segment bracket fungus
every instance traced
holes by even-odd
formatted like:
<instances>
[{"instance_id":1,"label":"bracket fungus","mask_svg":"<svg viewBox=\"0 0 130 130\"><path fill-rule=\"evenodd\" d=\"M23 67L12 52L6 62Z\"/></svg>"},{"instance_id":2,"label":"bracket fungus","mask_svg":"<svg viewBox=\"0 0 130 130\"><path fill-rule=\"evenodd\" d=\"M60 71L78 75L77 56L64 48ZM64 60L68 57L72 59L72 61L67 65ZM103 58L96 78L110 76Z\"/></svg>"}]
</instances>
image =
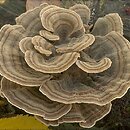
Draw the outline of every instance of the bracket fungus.
<instances>
[{"instance_id":1,"label":"bracket fungus","mask_svg":"<svg viewBox=\"0 0 130 130\"><path fill-rule=\"evenodd\" d=\"M79 126L88 128L91 127L99 120L109 113L111 108L111 103L114 99L122 97L127 91L130 86L130 44L128 40L123 37L123 24L120 16L116 13L112 13L98 19L94 26L88 24L90 19L90 9L85 5L77 4L67 9L45 3L37 7L22 14L16 18L16 25L10 25L8 24L3 26L0 31L0 73L3 77L1 81L1 92L8 101L17 107L24 110L30 114L34 114L37 119L48 125L58 125L62 123L77 122L81 125Z\"/></svg>"}]
</instances>

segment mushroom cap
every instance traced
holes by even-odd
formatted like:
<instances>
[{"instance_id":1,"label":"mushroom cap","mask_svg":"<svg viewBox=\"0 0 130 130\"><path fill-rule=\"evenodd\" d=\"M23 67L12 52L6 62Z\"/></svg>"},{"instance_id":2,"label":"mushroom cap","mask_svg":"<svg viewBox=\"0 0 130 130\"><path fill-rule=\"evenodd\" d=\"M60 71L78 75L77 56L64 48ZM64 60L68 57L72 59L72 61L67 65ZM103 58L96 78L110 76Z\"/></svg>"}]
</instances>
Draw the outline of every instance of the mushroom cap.
<instances>
[{"instance_id":1,"label":"mushroom cap","mask_svg":"<svg viewBox=\"0 0 130 130\"><path fill-rule=\"evenodd\" d=\"M61 1L59 0L48 0L50 1L46 0L27 0L26 3L26 10L29 10L35 8L39 6L43 3L53 4L59 6L61 6Z\"/></svg>"},{"instance_id":2,"label":"mushroom cap","mask_svg":"<svg viewBox=\"0 0 130 130\"><path fill-rule=\"evenodd\" d=\"M25 55L25 59L28 65L35 70L38 71L45 73L60 73L64 71L65 71L76 62L78 57L80 56L79 53L75 52L71 53L66 53L58 56L52 57L48 60L45 60L40 54L33 51L26 51Z\"/></svg>"},{"instance_id":3,"label":"mushroom cap","mask_svg":"<svg viewBox=\"0 0 130 130\"><path fill-rule=\"evenodd\" d=\"M35 86L39 85L44 81L49 79L53 76L50 75L41 73L30 68L25 61L23 53L20 51L19 46L17 43L23 38L25 38L24 34L24 30L22 26L20 25L6 25L2 27L0 31L0 67L0 74L10 80L19 84L23 85L32 86L32 85Z\"/></svg>"},{"instance_id":4,"label":"mushroom cap","mask_svg":"<svg viewBox=\"0 0 130 130\"><path fill-rule=\"evenodd\" d=\"M53 45L48 42L43 38L41 36L37 36L37 35L33 37L32 40L32 44L33 44L35 49L38 51L40 52L38 53L45 54L47 56L51 55L52 53L52 51Z\"/></svg>"},{"instance_id":5,"label":"mushroom cap","mask_svg":"<svg viewBox=\"0 0 130 130\"><path fill-rule=\"evenodd\" d=\"M63 37L67 37L74 33L83 28L83 24L81 19L79 15L74 11L62 8L52 5L46 7L41 10L40 14L42 25L45 29L51 32L53 32L57 35L63 38Z\"/></svg>"},{"instance_id":6,"label":"mushroom cap","mask_svg":"<svg viewBox=\"0 0 130 130\"><path fill-rule=\"evenodd\" d=\"M23 38L21 41L20 39L19 45L19 49L24 53L28 50L34 50L34 46L32 44L32 37L27 37Z\"/></svg>"},{"instance_id":7,"label":"mushroom cap","mask_svg":"<svg viewBox=\"0 0 130 130\"><path fill-rule=\"evenodd\" d=\"M102 59L100 60L102 61L97 62L92 59L89 59L89 61L84 61L78 60L76 61L76 65L81 69L87 73L99 73L104 71L111 67L112 62L111 61L109 58L104 58Z\"/></svg>"},{"instance_id":8,"label":"mushroom cap","mask_svg":"<svg viewBox=\"0 0 130 130\"><path fill-rule=\"evenodd\" d=\"M90 14L91 14L90 10L86 5L80 4L75 4L75 5L69 8L69 9L74 11L78 14L79 14L83 22L83 23L87 25L90 19Z\"/></svg>"},{"instance_id":9,"label":"mushroom cap","mask_svg":"<svg viewBox=\"0 0 130 130\"><path fill-rule=\"evenodd\" d=\"M99 105L103 105L107 104L116 98L120 98L121 97L126 93L130 86L130 74L129 76L130 70L129 68L130 64L130 57L129 59L130 51L130 45L129 41L125 39L122 35L116 32L111 32L107 35L103 36L98 36L95 41L86 52L86 53L90 55L90 57L96 61L101 60L105 56L109 58L112 62L111 67L104 71L99 73L95 73L89 74L82 71L74 66L73 66L65 72L63 76L58 80L49 80L43 83L40 88L40 91L48 97L49 99L67 104L76 103L91 103ZM94 70L97 72L98 68L97 70ZM82 54L81 57L82 59Z\"/></svg>"},{"instance_id":10,"label":"mushroom cap","mask_svg":"<svg viewBox=\"0 0 130 130\"><path fill-rule=\"evenodd\" d=\"M46 30L41 30L39 33L40 35L49 40L53 41L57 40L56 41L60 39L59 36L56 35Z\"/></svg>"},{"instance_id":11,"label":"mushroom cap","mask_svg":"<svg viewBox=\"0 0 130 130\"><path fill-rule=\"evenodd\" d=\"M19 43L19 47L21 51L25 54L27 50L28 51L33 51L37 52L38 50L38 52L47 56L51 55L52 53L52 51L53 45L40 36L38 35L37 35L33 37L26 37L22 39Z\"/></svg>"},{"instance_id":12,"label":"mushroom cap","mask_svg":"<svg viewBox=\"0 0 130 130\"><path fill-rule=\"evenodd\" d=\"M75 123L73 122L79 123L80 126L85 128L89 128L95 125L96 122L101 119L110 112L111 108L111 103L108 104L103 106L99 106L94 104L86 104L80 103L82 104L73 104L72 108L71 109L68 113L57 120L52 121L48 120L46 120L42 117L38 116L35 116L35 118L43 123L48 126L50 125L54 126L58 126L59 124L66 123Z\"/></svg>"},{"instance_id":13,"label":"mushroom cap","mask_svg":"<svg viewBox=\"0 0 130 130\"><path fill-rule=\"evenodd\" d=\"M9 102L31 114L34 114L39 119L47 124L53 125L57 125L64 122L79 122L81 127L92 127L96 121L104 117L111 110L111 101L124 95L130 86L130 42L123 37L123 24L119 15L116 13L109 14L103 17L98 19L91 32L88 22L90 18L90 11L86 5L77 4L70 8L66 9L52 5L43 4L22 14L16 18L16 25L6 25L1 28L0 33L0 73L3 77L1 83L1 93L7 98Z\"/></svg>"},{"instance_id":14,"label":"mushroom cap","mask_svg":"<svg viewBox=\"0 0 130 130\"><path fill-rule=\"evenodd\" d=\"M115 31L121 34L122 36L123 34L123 23L121 19L121 18L118 13L111 13L107 15L106 15L103 17L97 19L96 23L95 23L91 33L95 35L96 36L104 36L110 32L113 31Z\"/></svg>"},{"instance_id":15,"label":"mushroom cap","mask_svg":"<svg viewBox=\"0 0 130 130\"><path fill-rule=\"evenodd\" d=\"M47 6L49 5L46 3L44 3L39 6L33 9L27 11L19 16L15 19L17 25L21 25L27 30L25 30L26 32L25 33L29 36L35 36L42 28L43 30L43 27L41 23L41 20L39 16L40 11Z\"/></svg>"},{"instance_id":16,"label":"mushroom cap","mask_svg":"<svg viewBox=\"0 0 130 130\"><path fill-rule=\"evenodd\" d=\"M72 52L76 51L74 52L79 52L85 49L91 45L92 45L95 39L96 38L92 35L90 34L86 34L78 38L74 38L70 39L71 40L67 43L69 44L62 44L54 47L56 47L56 52L61 53Z\"/></svg>"},{"instance_id":17,"label":"mushroom cap","mask_svg":"<svg viewBox=\"0 0 130 130\"><path fill-rule=\"evenodd\" d=\"M66 105L62 103L54 102L50 100L45 96L39 92L38 87L32 87L22 86L16 83L10 81L5 78L2 78L1 85L1 90L3 94L7 99L10 103L19 108L22 109L28 113L44 117L44 119L49 120L56 120L63 116L65 114L69 112L72 106L70 105L72 104Z\"/></svg>"}]
</instances>

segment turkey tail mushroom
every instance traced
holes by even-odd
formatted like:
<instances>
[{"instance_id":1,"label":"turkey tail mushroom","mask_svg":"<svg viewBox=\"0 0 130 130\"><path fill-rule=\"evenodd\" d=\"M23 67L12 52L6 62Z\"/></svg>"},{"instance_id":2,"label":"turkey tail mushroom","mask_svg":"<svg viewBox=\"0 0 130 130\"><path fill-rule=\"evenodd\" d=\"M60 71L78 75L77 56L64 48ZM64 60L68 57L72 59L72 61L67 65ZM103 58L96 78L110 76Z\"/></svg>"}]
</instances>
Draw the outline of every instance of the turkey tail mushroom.
<instances>
[{"instance_id":1,"label":"turkey tail mushroom","mask_svg":"<svg viewBox=\"0 0 130 130\"><path fill-rule=\"evenodd\" d=\"M69 112L72 106L71 105L67 105L49 100L49 99L38 91L38 87L31 87L31 88L27 86L22 86L13 82L10 81L5 78L3 78L1 83L2 87L1 92L2 90L3 95L7 98L10 103L19 108L24 110L28 113L44 117L44 119L49 120L56 120L63 116L64 115Z\"/></svg>"},{"instance_id":2,"label":"turkey tail mushroom","mask_svg":"<svg viewBox=\"0 0 130 130\"><path fill-rule=\"evenodd\" d=\"M113 31L115 31L121 34L122 36L123 34L123 23L121 19L121 18L118 13L113 13L109 14L101 18L98 18L98 19L94 25L94 26L91 33L96 36L104 36L110 32Z\"/></svg>"},{"instance_id":3,"label":"turkey tail mushroom","mask_svg":"<svg viewBox=\"0 0 130 130\"><path fill-rule=\"evenodd\" d=\"M111 108L111 103L108 104L103 106L99 106L94 104L73 104L72 108L71 109L68 113L57 120L52 121L48 120L45 120L43 117L37 116L34 117L39 120L43 123L48 126L50 125L55 126L57 126L63 123L79 123L80 126L85 128L89 128L95 125L96 122L101 119L110 112Z\"/></svg>"},{"instance_id":4,"label":"turkey tail mushroom","mask_svg":"<svg viewBox=\"0 0 130 130\"><path fill-rule=\"evenodd\" d=\"M36 115L36 118L47 125L58 125L62 123L71 123L75 122L79 123L81 127L90 128L99 120L109 113L111 108L111 101L124 95L130 87L130 42L123 37L123 24L120 16L116 13L112 13L98 19L92 30L90 29L92 25L88 25L90 18L90 9L85 5L77 4L67 9L52 5L44 4L37 7L22 14L16 18L16 25L4 25L0 30L0 73L3 77L1 81L1 93L10 103L19 108L22 109L28 113Z\"/></svg>"},{"instance_id":5,"label":"turkey tail mushroom","mask_svg":"<svg viewBox=\"0 0 130 130\"><path fill-rule=\"evenodd\" d=\"M83 22L83 23L87 25L90 19L90 14L91 14L90 10L86 5L80 4L75 4L75 5L69 8L69 9L74 11L78 14L79 14Z\"/></svg>"}]
</instances>

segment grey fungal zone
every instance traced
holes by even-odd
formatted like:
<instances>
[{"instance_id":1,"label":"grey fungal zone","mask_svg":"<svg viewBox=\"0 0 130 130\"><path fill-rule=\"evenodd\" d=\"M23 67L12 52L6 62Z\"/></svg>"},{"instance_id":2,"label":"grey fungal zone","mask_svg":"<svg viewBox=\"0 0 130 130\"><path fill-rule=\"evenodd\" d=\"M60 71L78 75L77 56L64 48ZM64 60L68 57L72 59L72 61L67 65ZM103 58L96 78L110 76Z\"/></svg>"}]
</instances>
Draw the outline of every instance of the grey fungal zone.
<instances>
[{"instance_id":1,"label":"grey fungal zone","mask_svg":"<svg viewBox=\"0 0 130 130\"><path fill-rule=\"evenodd\" d=\"M31 114L34 114L36 118L47 125L57 126L62 123L70 123L77 122L81 127L90 128L99 120L109 113L111 109L111 101L117 98L121 98L127 91L130 85L130 44L128 40L123 37L123 24L120 16L116 13L112 13L98 19L97 19L91 32L90 29L93 25L88 25L91 13L89 8L85 5L77 4L67 9L53 5L49 5L45 3L37 7L22 14L16 18L16 25L10 25L8 24L3 26L0 31L0 73L3 77L1 81L1 95L5 97L11 103L17 107Z\"/></svg>"}]
</instances>

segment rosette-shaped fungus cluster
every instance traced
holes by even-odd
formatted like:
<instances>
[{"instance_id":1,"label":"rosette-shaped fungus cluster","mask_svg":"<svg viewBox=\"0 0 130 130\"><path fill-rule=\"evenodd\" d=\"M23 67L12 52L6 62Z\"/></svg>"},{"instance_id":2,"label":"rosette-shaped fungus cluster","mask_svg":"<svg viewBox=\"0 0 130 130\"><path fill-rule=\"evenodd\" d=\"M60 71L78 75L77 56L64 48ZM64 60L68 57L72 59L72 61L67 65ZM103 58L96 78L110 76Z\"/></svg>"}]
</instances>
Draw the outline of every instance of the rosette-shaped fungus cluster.
<instances>
[{"instance_id":1,"label":"rosette-shaped fungus cluster","mask_svg":"<svg viewBox=\"0 0 130 130\"><path fill-rule=\"evenodd\" d=\"M62 123L71 123L76 122L80 124L80 126L88 128L93 126L95 122L99 120L109 113L111 108L111 101L124 95L127 91L130 85L130 42L123 37L123 24L120 16L116 13L109 14L97 20L94 26L88 24L90 19L90 9L85 5L77 4L67 9L55 6L53 5L43 4L38 7L28 11L16 18L16 25L6 25L1 28L0 33L0 73L3 77L1 81L1 90L3 95L7 98L9 102L21 109L22 109L31 114L34 114L37 119L46 124L56 126Z\"/></svg>"}]
</instances>

